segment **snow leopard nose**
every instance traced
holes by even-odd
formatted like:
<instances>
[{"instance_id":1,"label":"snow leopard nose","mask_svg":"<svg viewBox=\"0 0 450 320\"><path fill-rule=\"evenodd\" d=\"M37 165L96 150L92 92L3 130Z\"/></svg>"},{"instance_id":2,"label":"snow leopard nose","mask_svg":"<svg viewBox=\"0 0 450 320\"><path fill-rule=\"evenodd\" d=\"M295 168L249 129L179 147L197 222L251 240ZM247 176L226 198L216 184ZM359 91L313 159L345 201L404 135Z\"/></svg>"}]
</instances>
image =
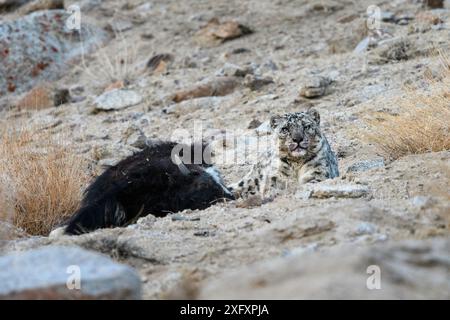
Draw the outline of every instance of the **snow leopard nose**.
<instances>
[{"instance_id":1,"label":"snow leopard nose","mask_svg":"<svg viewBox=\"0 0 450 320\"><path fill-rule=\"evenodd\" d=\"M297 143L299 143L303 141L303 134L301 132L297 131L293 132L292 136L292 140Z\"/></svg>"}]
</instances>

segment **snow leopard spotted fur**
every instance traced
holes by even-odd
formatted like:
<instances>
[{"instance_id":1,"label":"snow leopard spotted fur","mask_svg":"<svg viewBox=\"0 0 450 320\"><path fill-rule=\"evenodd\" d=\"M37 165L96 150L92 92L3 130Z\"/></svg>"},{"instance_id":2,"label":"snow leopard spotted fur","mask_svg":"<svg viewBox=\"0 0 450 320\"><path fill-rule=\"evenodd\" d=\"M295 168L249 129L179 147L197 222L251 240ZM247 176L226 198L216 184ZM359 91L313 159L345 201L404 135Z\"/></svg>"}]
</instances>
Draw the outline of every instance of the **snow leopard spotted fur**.
<instances>
[{"instance_id":1,"label":"snow leopard spotted fur","mask_svg":"<svg viewBox=\"0 0 450 320\"><path fill-rule=\"evenodd\" d=\"M320 129L320 115L316 110L312 109L307 111L274 116L269 120L275 144L274 150L270 150L254 165L249 173L239 182L228 187L236 197L247 198L252 195L258 195L265 199L272 198L284 190L294 190L298 185L313 182L317 182L339 176L337 159L326 138Z\"/></svg>"}]
</instances>

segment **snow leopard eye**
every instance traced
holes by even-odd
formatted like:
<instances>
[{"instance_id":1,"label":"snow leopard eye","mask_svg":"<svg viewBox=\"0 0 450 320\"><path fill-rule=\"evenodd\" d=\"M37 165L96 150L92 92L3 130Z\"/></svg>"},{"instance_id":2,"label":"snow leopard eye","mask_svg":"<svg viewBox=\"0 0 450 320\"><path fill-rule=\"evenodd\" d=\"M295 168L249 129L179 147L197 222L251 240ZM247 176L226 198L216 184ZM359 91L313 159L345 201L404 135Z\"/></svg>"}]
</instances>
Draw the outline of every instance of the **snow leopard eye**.
<instances>
[{"instance_id":1,"label":"snow leopard eye","mask_svg":"<svg viewBox=\"0 0 450 320\"><path fill-rule=\"evenodd\" d=\"M287 134L289 130L288 129L287 127L282 127L280 131L281 133L286 134Z\"/></svg>"}]
</instances>

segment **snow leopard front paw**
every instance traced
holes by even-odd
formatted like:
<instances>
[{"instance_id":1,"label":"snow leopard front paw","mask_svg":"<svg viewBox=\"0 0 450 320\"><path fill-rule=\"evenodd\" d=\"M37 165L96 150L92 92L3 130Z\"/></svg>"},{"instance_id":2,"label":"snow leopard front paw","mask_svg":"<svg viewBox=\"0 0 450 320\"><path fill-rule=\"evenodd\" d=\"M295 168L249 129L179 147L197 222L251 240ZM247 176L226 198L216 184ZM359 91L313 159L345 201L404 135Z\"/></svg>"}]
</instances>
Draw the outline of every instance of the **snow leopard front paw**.
<instances>
[{"instance_id":1,"label":"snow leopard front paw","mask_svg":"<svg viewBox=\"0 0 450 320\"><path fill-rule=\"evenodd\" d=\"M259 193L259 183L258 179L244 179L236 183L229 186L228 187L228 188L236 198L247 198L252 195Z\"/></svg>"}]
</instances>

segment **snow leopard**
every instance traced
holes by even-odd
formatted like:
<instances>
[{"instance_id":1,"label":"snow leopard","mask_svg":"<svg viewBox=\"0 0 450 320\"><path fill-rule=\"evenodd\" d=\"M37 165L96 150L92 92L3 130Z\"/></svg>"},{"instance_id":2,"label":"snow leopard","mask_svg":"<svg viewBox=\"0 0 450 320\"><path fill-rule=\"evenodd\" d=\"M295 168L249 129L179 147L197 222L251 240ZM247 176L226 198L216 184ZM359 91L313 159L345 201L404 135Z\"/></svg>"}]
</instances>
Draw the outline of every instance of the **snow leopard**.
<instances>
[{"instance_id":1,"label":"snow leopard","mask_svg":"<svg viewBox=\"0 0 450 320\"><path fill-rule=\"evenodd\" d=\"M270 120L274 148L266 152L253 166L250 172L240 181L228 187L236 198L247 198L253 195L257 195L264 199L272 199L282 191L293 190L300 184L319 182L339 176L337 159L320 127L320 114L314 109L305 111L272 116Z\"/></svg>"}]
</instances>

